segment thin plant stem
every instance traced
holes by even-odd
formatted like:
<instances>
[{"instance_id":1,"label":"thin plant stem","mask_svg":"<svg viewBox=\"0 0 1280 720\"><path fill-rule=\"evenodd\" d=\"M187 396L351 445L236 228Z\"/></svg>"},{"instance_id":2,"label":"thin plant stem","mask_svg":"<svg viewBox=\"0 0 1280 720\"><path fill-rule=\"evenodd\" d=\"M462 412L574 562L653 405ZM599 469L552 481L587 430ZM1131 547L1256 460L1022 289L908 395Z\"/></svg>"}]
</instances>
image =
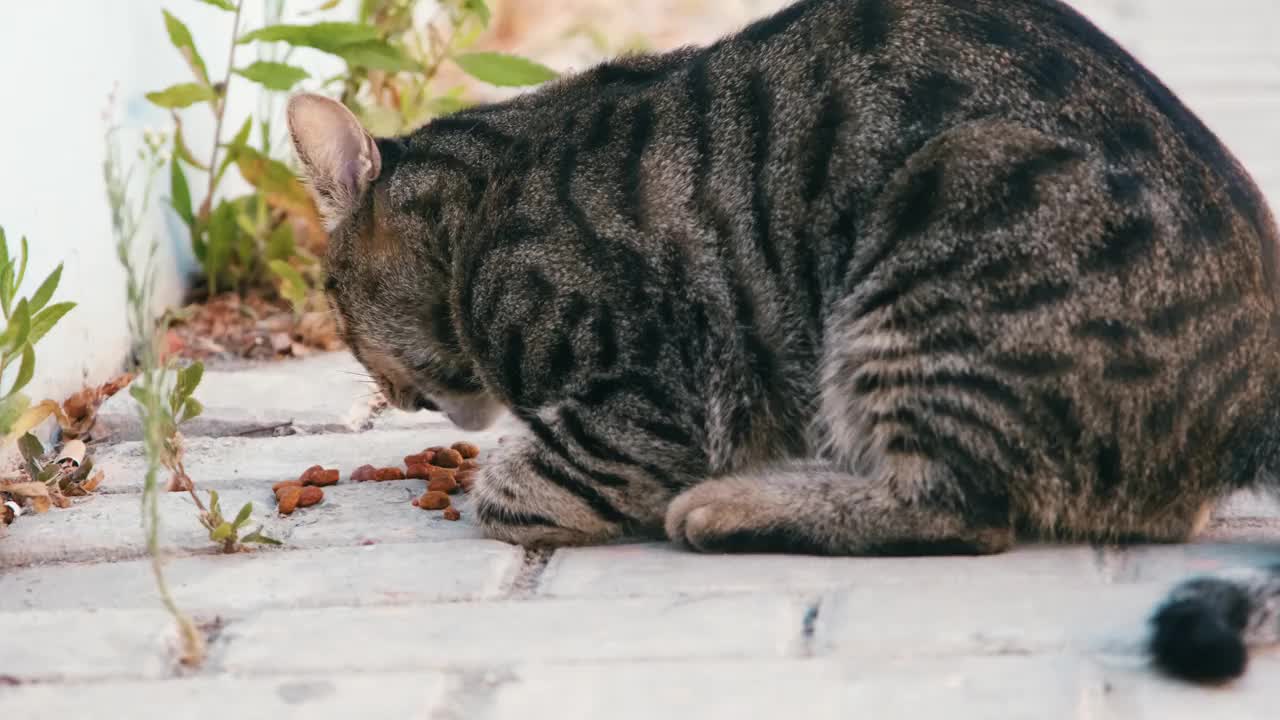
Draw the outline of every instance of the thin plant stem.
<instances>
[{"instance_id":1,"label":"thin plant stem","mask_svg":"<svg viewBox=\"0 0 1280 720\"><path fill-rule=\"evenodd\" d=\"M221 142L222 131L232 75L238 38L241 15L244 0L237 0L233 23L232 35L228 55L227 66L221 86L221 92L216 107L213 146L208 170L209 174L209 184L204 202L201 208L202 214L210 211L215 190L215 182L218 173L217 163Z\"/></svg>"}]
</instances>

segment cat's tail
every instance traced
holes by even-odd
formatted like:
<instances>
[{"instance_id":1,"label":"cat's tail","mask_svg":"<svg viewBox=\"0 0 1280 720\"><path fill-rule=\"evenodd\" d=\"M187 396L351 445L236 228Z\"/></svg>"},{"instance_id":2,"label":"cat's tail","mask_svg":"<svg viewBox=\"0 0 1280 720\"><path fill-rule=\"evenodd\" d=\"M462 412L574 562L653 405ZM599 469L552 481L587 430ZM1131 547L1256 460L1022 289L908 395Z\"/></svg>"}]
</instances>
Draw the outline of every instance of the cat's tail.
<instances>
[{"instance_id":1,"label":"cat's tail","mask_svg":"<svg viewBox=\"0 0 1280 720\"><path fill-rule=\"evenodd\" d=\"M1155 664L1170 675L1187 680L1206 683L1229 681L1243 674L1247 665L1249 648L1280 642L1280 564L1267 567L1233 571L1214 576L1194 578L1181 583L1170 594L1151 620L1154 627L1150 648Z\"/></svg>"}]
</instances>

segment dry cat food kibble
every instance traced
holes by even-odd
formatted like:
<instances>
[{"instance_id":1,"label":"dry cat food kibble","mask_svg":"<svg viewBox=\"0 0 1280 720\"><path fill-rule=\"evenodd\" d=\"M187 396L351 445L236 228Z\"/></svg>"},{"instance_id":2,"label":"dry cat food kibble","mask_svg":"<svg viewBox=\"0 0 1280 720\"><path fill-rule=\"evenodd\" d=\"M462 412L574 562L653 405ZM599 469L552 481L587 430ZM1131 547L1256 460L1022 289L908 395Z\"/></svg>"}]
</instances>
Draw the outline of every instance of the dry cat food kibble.
<instances>
[{"instance_id":1,"label":"dry cat food kibble","mask_svg":"<svg viewBox=\"0 0 1280 720\"><path fill-rule=\"evenodd\" d=\"M452 473L442 472L442 468L434 468L431 474L431 478L427 486L428 491L436 491L448 493L453 493L457 492L459 486Z\"/></svg>"},{"instance_id":2,"label":"dry cat food kibble","mask_svg":"<svg viewBox=\"0 0 1280 720\"><path fill-rule=\"evenodd\" d=\"M465 442L457 442L452 445L452 449L458 452L464 460L469 460L479 456L479 448L473 444Z\"/></svg>"},{"instance_id":3,"label":"dry cat food kibble","mask_svg":"<svg viewBox=\"0 0 1280 720\"><path fill-rule=\"evenodd\" d=\"M312 486L329 486L339 483L339 471L335 469L331 470L327 470L319 465L314 465L303 472L299 479L303 485Z\"/></svg>"},{"instance_id":4,"label":"dry cat food kibble","mask_svg":"<svg viewBox=\"0 0 1280 720\"><path fill-rule=\"evenodd\" d=\"M374 466L366 464L359 467L351 473L350 479L354 482L358 482L371 481L375 479L376 469Z\"/></svg>"},{"instance_id":5,"label":"dry cat food kibble","mask_svg":"<svg viewBox=\"0 0 1280 720\"><path fill-rule=\"evenodd\" d=\"M302 488L297 503L297 507L309 507L318 504L323 500L324 496L323 490L320 487L310 486Z\"/></svg>"},{"instance_id":6,"label":"dry cat food kibble","mask_svg":"<svg viewBox=\"0 0 1280 720\"><path fill-rule=\"evenodd\" d=\"M276 483L272 487L273 492L278 496L283 489L290 487L302 487L302 482L298 480L287 480Z\"/></svg>"},{"instance_id":7,"label":"dry cat food kibble","mask_svg":"<svg viewBox=\"0 0 1280 720\"><path fill-rule=\"evenodd\" d=\"M450 506L451 502L448 494L438 491L428 491L413 502L417 507L426 510L440 510Z\"/></svg>"},{"instance_id":8,"label":"dry cat food kibble","mask_svg":"<svg viewBox=\"0 0 1280 720\"><path fill-rule=\"evenodd\" d=\"M451 521L455 521L459 520L461 516L459 511L451 506L444 509L443 515L444 519Z\"/></svg>"},{"instance_id":9,"label":"dry cat food kibble","mask_svg":"<svg viewBox=\"0 0 1280 720\"><path fill-rule=\"evenodd\" d=\"M303 488L299 486L291 486L283 488L277 493L278 505L278 510L281 514L286 515L292 514L298 505L301 498Z\"/></svg>"},{"instance_id":10,"label":"dry cat food kibble","mask_svg":"<svg viewBox=\"0 0 1280 720\"><path fill-rule=\"evenodd\" d=\"M404 457L404 463L406 466L425 465L432 465L435 456L435 452L430 450Z\"/></svg>"},{"instance_id":11,"label":"dry cat food kibble","mask_svg":"<svg viewBox=\"0 0 1280 720\"><path fill-rule=\"evenodd\" d=\"M411 464L406 467L405 476L408 479L420 479L429 480L431 471L435 468L428 464Z\"/></svg>"},{"instance_id":12,"label":"dry cat food kibble","mask_svg":"<svg viewBox=\"0 0 1280 720\"><path fill-rule=\"evenodd\" d=\"M439 467L448 468L456 468L460 466L463 461L463 458L459 451L451 448L446 448L435 453L433 464Z\"/></svg>"},{"instance_id":13,"label":"dry cat food kibble","mask_svg":"<svg viewBox=\"0 0 1280 720\"><path fill-rule=\"evenodd\" d=\"M395 467L385 467L375 471L373 479L380 482L385 481L404 480L405 476L403 471Z\"/></svg>"}]
</instances>

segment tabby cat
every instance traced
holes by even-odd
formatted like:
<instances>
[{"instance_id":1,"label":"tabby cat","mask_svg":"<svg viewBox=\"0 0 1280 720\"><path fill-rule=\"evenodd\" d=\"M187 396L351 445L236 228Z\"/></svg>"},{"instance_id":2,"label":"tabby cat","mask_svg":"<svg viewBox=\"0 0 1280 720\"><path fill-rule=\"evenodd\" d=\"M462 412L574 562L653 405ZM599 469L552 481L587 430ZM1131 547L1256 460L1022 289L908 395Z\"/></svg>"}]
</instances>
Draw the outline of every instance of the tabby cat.
<instances>
[{"instance_id":1,"label":"tabby cat","mask_svg":"<svg viewBox=\"0 0 1280 720\"><path fill-rule=\"evenodd\" d=\"M1216 501L1240 488L1280 489L1280 314L1277 307L1277 229L1263 198L1239 163L1169 90L1103 33L1058 0L803 0L711 46L614 60L507 102L464 110L400 138L372 139L341 104L302 94L288 106L292 137L331 232L327 287L348 344L396 407L441 411L463 429L482 429L508 410L528 428L527 436L488 465L473 494L475 516L491 536L527 545L589 544L628 534L666 536L695 550L859 554L994 553L1010 547L1016 534L1101 541L1185 541L1204 526ZM1153 647L1159 664L1184 677L1215 680L1242 673L1248 644L1274 641L1280 629L1280 569L1189 582L1156 614Z\"/></svg>"}]
</instances>

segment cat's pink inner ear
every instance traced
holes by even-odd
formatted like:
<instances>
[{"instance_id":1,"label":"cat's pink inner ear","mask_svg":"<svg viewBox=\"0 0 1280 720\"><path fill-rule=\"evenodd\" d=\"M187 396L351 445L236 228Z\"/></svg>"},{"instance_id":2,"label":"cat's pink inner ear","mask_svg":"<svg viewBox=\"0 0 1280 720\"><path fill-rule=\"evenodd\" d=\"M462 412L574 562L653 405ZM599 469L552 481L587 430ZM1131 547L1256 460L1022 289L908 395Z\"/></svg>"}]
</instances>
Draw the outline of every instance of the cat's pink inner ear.
<instances>
[{"instance_id":1,"label":"cat's pink inner ear","mask_svg":"<svg viewBox=\"0 0 1280 720\"><path fill-rule=\"evenodd\" d=\"M353 211L370 184L379 177L381 169L381 158L375 142L351 112L339 102L319 95L301 94L290 99L287 110L287 120L294 145L327 226L332 229Z\"/></svg>"}]
</instances>

